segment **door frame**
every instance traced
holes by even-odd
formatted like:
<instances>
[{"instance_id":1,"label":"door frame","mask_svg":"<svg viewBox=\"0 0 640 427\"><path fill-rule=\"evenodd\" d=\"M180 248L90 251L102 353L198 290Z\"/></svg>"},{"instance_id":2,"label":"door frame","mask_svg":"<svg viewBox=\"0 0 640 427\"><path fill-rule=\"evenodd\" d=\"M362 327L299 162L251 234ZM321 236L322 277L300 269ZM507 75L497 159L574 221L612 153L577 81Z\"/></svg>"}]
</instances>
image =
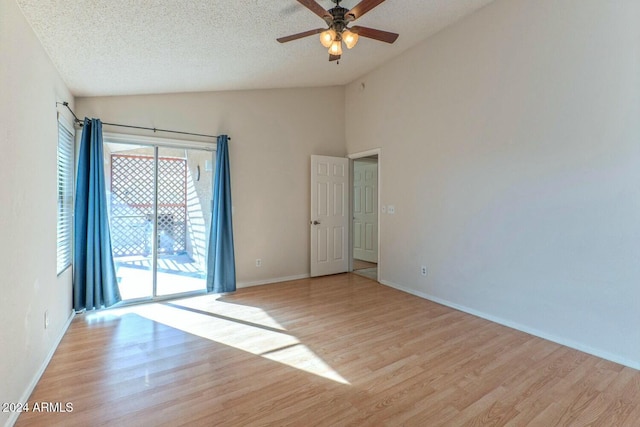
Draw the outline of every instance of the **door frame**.
<instances>
[{"instance_id":1,"label":"door frame","mask_svg":"<svg viewBox=\"0 0 640 427\"><path fill-rule=\"evenodd\" d=\"M366 157L377 156L378 163L377 186L378 210L377 231L378 235L377 244L378 259L377 274L377 281L380 282L381 272L380 268L382 255L380 242L381 240L381 187L382 165L382 148L376 148L368 150L349 154L346 156L349 160L349 182L350 190L353 190L354 180L354 160ZM353 245L354 241L353 218L354 191L350 191L349 200L349 250L348 271L353 273Z\"/></svg>"}]
</instances>

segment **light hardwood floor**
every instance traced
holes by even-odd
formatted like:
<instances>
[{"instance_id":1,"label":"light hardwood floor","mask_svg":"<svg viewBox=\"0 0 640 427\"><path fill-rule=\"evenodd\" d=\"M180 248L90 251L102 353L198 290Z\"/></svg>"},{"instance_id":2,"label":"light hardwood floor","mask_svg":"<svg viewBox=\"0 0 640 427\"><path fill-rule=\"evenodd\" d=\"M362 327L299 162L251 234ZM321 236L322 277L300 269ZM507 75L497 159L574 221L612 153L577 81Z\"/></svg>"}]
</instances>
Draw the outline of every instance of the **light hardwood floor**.
<instances>
[{"instance_id":1,"label":"light hardwood floor","mask_svg":"<svg viewBox=\"0 0 640 427\"><path fill-rule=\"evenodd\" d=\"M377 268L377 263L370 262L356 259L354 259L353 262L353 270L357 270L373 268Z\"/></svg>"},{"instance_id":2,"label":"light hardwood floor","mask_svg":"<svg viewBox=\"0 0 640 427\"><path fill-rule=\"evenodd\" d=\"M410 426L552 426L556 425L597 426L640 426L640 372L481 319L384 286L353 273L242 289L224 297L207 296L76 316L29 401L72 403L73 413L22 413L16 426L96 426L101 425L128 426L188 425L217 426L289 425L304 426Z\"/></svg>"}]
</instances>

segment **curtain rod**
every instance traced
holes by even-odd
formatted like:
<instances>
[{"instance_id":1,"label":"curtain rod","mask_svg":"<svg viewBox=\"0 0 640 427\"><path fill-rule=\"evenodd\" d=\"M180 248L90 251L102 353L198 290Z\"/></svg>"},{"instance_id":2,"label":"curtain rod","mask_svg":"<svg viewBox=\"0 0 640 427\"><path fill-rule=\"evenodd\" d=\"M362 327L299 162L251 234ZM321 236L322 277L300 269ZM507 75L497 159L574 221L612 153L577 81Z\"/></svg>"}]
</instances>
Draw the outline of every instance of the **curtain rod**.
<instances>
[{"instance_id":1,"label":"curtain rod","mask_svg":"<svg viewBox=\"0 0 640 427\"><path fill-rule=\"evenodd\" d=\"M102 122L103 125L122 127L129 128L146 130L150 130L154 132L161 132L178 134L204 137L217 138L217 135L202 134L170 130L137 126L111 123ZM74 122L78 124L81 128L83 126L83 122L79 119L70 107L69 108L68 102L56 102L56 105L63 105L70 111L74 118ZM227 140L232 140L229 136Z\"/></svg>"}]
</instances>

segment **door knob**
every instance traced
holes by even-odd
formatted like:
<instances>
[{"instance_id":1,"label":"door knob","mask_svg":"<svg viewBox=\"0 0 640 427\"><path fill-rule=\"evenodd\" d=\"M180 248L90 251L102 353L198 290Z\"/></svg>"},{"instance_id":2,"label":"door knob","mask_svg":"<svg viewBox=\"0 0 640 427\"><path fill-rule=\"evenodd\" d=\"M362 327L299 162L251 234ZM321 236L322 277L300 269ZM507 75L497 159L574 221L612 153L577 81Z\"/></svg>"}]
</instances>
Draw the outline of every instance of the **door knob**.
<instances>
[{"instance_id":1,"label":"door knob","mask_svg":"<svg viewBox=\"0 0 640 427\"><path fill-rule=\"evenodd\" d=\"M322 223L318 222L320 221L314 220L310 223L313 225L319 225Z\"/></svg>"}]
</instances>

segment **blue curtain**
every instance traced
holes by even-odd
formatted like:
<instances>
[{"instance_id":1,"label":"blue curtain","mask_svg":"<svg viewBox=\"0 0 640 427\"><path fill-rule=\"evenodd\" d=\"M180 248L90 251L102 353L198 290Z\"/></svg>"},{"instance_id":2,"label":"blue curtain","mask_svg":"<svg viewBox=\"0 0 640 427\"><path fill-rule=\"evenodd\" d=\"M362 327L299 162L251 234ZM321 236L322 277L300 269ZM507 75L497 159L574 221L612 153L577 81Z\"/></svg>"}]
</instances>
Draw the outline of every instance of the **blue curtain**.
<instances>
[{"instance_id":1,"label":"blue curtain","mask_svg":"<svg viewBox=\"0 0 640 427\"><path fill-rule=\"evenodd\" d=\"M113 259L107 210L104 171L102 126L101 120L85 118L83 127L79 157L76 187L74 232L74 307L76 311L96 309L113 305L121 300L117 282Z\"/></svg>"},{"instance_id":2,"label":"blue curtain","mask_svg":"<svg viewBox=\"0 0 640 427\"><path fill-rule=\"evenodd\" d=\"M232 219L232 209L230 173L228 150L228 135L222 135L217 137L217 151L216 168L214 181L212 222L210 228L209 247L207 265L207 291L218 293L232 292L236 290L236 279Z\"/></svg>"}]
</instances>

